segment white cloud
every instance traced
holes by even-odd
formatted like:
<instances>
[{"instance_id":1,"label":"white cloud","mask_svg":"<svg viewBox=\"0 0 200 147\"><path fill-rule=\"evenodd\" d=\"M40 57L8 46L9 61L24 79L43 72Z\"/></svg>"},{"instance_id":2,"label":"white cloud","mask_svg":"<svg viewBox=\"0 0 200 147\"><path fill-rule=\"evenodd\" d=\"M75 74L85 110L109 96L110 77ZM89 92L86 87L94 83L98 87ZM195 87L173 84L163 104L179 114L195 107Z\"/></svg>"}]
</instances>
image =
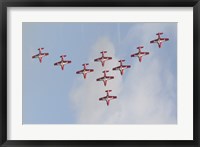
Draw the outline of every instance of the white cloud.
<instances>
[{"instance_id":1,"label":"white cloud","mask_svg":"<svg viewBox=\"0 0 200 147\"><path fill-rule=\"evenodd\" d=\"M99 39L90 52L89 67L94 68L95 72L88 74L87 80L83 80L83 77L79 78L79 82L75 83L74 88L71 94L71 97L77 111L77 123L90 124L128 124L163 124L176 123L176 76L171 68L170 59L164 54L161 54L161 48L160 50L153 45L149 45L149 40L151 39L152 32L156 32L160 31L167 32L168 29L172 30L174 28L167 27L164 25L141 25L131 28L127 36L123 41L124 44L134 39L138 43L134 46L143 45L145 46L144 50L150 51L150 55L145 57L142 63L138 63L138 59L131 59L131 66L133 67L124 72L126 75L122 77L119 72L113 71L110 68L119 65L116 55L116 51L112 42L106 37ZM104 87L102 82L96 82L96 78L101 77L103 69L109 69L109 75L114 75L115 79L108 82L108 86ZM99 57L102 50L108 50L107 56L113 56L113 60L106 62L105 67L102 68L100 63L96 62L93 62L94 58ZM111 95L117 95L118 99L111 101L109 108L105 102L100 102L97 98L104 96L106 89L112 89ZM132 36L132 34L141 34L145 33L144 37L142 36Z\"/></svg>"},{"instance_id":2,"label":"white cloud","mask_svg":"<svg viewBox=\"0 0 200 147\"><path fill-rule=\"evenodd\" d=\"M118 65L118 60L115 56L115 50L113 45L108 38L104 37L104 38L99 39L95 45L93 47L90 52L91 53L89 61L89 65L88 68L93 68L95 72L87 74L87 79L85 80L84 81L82 77L79 77L79 83L75 84L74 89L72 92L72 100L74 103L78 111L77 120L78 123L104 123L104 118L108 119L110 115L109 113L111 113L116 109L114 108L118 107L116 102L115 104L115 100L111 101L111 106L109 107L106 106L106 102L97 100L100 98L106 95L105 90L111 89L112 90L111 95L118 95L120 91L121 87L120 84L122 79L119 73L119 72L114 71L113 72L111 68ZM100 52L103 50L107 50L109 52L105 55L108 56L112 56L113 59L109 61L105 62L105 66L103 67L102 67L100 62L94 62L94 59L99 57L101 56ZM108 76L109 75L111 75L115 77L115 79L108 81L107 86L105 87L102 82L97 82L96 79L103 76L102 70L109 70Z\"/></svg>"},{"instance_id":3,"label":"white cloud","mask_svg":"<svg viewBox=\"0 0 200 147\"><path fill-rule=\"evenodd\" d=\"M135 70L130 71L124 85L133 85L131 86L124 86L123 91L120 96L120 97L124 98L125 101L123 105L124 106L123 110L127 112L122 112L127 115L122 119L122 123L129 122L136 123L149 124L156 123L154 124L165 123L175 123L175 122L174 118L171 118L171 114L173 103L170 96L174 91L171 86L174 81L174 79L171 74L172 73L167 72L167 68L166 70L162 72L162 67L158 59L152 59L150 65L142 65L136 64L135 66ZM162 78L161 74L165 73L166 72L164 80L160 78ZM168 94L166 91L165 93L167 87L168 89ZM167 83L167 85L165 85L165 80ZM129 108L129 110L125 109Z\"/></svg>"}]
</instances>

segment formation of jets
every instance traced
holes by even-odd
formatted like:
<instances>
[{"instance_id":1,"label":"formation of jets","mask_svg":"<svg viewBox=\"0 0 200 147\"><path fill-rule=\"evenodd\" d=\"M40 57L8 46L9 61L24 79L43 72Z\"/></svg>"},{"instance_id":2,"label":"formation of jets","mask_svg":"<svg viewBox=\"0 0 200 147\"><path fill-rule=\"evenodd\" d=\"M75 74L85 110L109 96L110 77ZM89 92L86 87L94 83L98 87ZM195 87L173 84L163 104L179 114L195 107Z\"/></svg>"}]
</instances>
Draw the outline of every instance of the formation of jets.
<instances>
[{"instance_id":1,"label":"formation of jets","mask_svg":"<svg viewBox=\"0 0 200 147\"><path fill-rule=\"evenodd\" d=\"M101 53L101 57L94 59L94 62L101 62L102 67L104 67L106 61L112 60L112 57L108 57L104 55L108 52L107 51L103 51L99 53ZM113 71L115 71L119 70L121 75L122 76L123 76L125 69L131 68L131 65L123 65L124 59L117 61L121 64L119 66L115 67L112 68ZM83 68L83 69L76 72L76 74L82 74L84 79L86 79L88 73L94 72L94 69L89 69L86 67L90 64L88 63L84 63L86 64L82 64ZM138 57L140 63L141 61L142 63L142 57L151 53L147 52L144 52L141 50L145 47L143 46L139 46L137 47L138 51L137 53L131 54L131 57ZM96 79L96 81L102 81L105 87L107 84L108 80L110 80L114 79L114 76L107 76L109 75L105 74L109 72L109 70L103 70L103 76L99 78ZM65 60L66 55L62 55L60 56L61 60L58 62L54 63L54 66L60 66L63 71L66 64L69 64L73 62L69 60ZM161 38L162 32L160 32L156 34L158 37L157 39L150 41L150 43L157 43L159 48L163 47L162 46L162 43L169 40L169 38ZM110 102L110 100L117 99L117 96L110 96L109 93L113 90L106 90L106 96L99 98L99 101L106 101L107 106L109 106ZM42 50L45 48L39 48L39 53L31 57L34 59L34 58L38 58L40 63L42 63L42 58L49 55L49 53L42 53Z\"/></svg>"}]
</instances>

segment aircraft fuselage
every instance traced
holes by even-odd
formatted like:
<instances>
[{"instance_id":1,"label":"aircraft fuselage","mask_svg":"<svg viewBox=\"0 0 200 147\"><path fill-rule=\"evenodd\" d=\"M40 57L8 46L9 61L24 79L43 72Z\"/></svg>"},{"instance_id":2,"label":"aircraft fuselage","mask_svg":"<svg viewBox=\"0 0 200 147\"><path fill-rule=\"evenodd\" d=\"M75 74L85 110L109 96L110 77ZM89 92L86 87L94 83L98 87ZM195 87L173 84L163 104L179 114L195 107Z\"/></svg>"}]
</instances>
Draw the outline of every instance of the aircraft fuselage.
<instances>
[{"instance_id":1,"label":"aircraft fuselage","mask_svg":"<svg viewBox=\"0 0 200 147\"><path fill-rule=\"evenodd\" d=\"M159 44L165 41L159 38L157 41L158 44L159 42Z\"/></svg>"},{"instance_id":2,"label":"aircraft fuselage","mask_svg":"<svg viewBox=\"0 0 200 147\"><path fill-rule=\"evenodd\" d=\"M45 54L37 54L39 55L35 57L40 58L41 58L45 56Z\"/></svg>"},{"instance_id":3,"label":"aircraft fuselage","mask_svg":"<svg viewBox=\"0 0 200 147\"><path fill-rule=\"evenodd\" d=\"M86 74L90 71L84 70L82 70L84 71L81 73Z\"/></svg>"},{"instance_id":4,"label":"aircraft fuselage","mask_svg":"<svg viewBox=\"0 0 200 147\"><path fill-rule=\"evenodd\" d=\"M138 57L143 57L141 56L145 55L139 52L138 55Z\"/></svg>"}]
</instances>

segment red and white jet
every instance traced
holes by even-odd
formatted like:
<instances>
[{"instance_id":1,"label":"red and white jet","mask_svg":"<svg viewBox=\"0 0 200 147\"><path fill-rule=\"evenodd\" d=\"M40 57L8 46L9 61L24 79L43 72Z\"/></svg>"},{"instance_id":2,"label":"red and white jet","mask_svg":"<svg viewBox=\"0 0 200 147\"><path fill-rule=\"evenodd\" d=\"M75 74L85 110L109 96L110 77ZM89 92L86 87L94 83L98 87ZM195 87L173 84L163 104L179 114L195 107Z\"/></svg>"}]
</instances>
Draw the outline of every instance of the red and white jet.
<instances>
[{"instance_id":1,"label":"red and white jet","mask_svg":"<svg viewBox=\"0 0 200 147\"><path fill-rule=\"evenodd\" d=\"M140 63L142 61L142 57L149 54L149 52L142 52L141 49L145 47L144 46L140 46L136 48L139 50L138 53L132 54L131 57L138 57Z\"/></svg>"},{"instance_id":2,"label":"red and white jet","mask_svg":"<svg viewBox=\"0 0 200 147\"><path fill-rule=\"evenodd\" d=\"M65 63L66 64L68 64L72 62L69 60L65 60L63 59L67 56L66 55L62 55L61 56L60 55L61 61L54 63L54 66L61 66L61 69L64 70Z\"/></svg>"},{"instance_id":3,"label":"red and white jet","mask_svg":"<svg viewBox=\"0 0 200 147\"><path fill-rule=\"evenodd\" d=\"M107 51L104 51L100 52L102 55L102 57L95 59L93 60L96 62L101 62L103 67L104 67L105 61L111 60L113 58L111 57L105 57L104 54L108 52Z\"/></svg>"},{"instance_id":4,"label":"red and white jet","mask_svg":"<svg viewBox=\"0 0 200 147\"><path fill-rule=\"evenodd\" d=\"M122 62L126 61L124 60L120 60L117 62L120 62L120 66L118 66L112 69L115 70L119 70L122 76L124 74L124 70L131 67L130 65L122 65Z\"/></svg>"},{"instance_id":5,"label":"red and white jet","mask_svg":"<svg viewBox=\"0 0 200 147\"><path fill-rule=\"evenodd\" d=\"M163 38L159 37L164 33L160 32L155 35L158 35L158 38L154 40L150 41L150 43L157 43L159 48L163 47L162 46L162 43L169 40L169 38Z\"/></svg>"},{"instance_id":6,"label":"red and white jet","mask_svg":"<svg viewBox=\"0 0 200 147\"><path fill-rule=\"evenodd\" d=\"M39 49L39 54L34 55L34 56L31 57L34 58L39 58L39 62L42 63L42 58L49 55L49 53L42 53L42 50L45 48L39 48L38 51Z\"/></svg>"},{"instance_id":7,"label":"red and white jet","mask_svg":"<svg viewBox=\"0 0 200 147\"><path fill-rule=\"evenodd\" d=\"M86 63L86 64L82 64L83 67L84 65L84 69L76 72L76 74L83 74L84 79L86 79L87 72L88 73L95 71L92 69L86 69L86 66L90 64Z\"/></svg>"},{"instance_id":8,"label":"red and white jet","mask_svg":"<svg viewBox=\"0 0 200 147\"><path fill-rule=\"evenodd\" d=\"M95 80L98 81L103 81L104 82L104 86L106 86L108 80L114 79L114 76L107 76L106 73L110 71L109 70L105 70L103 71L104 75L104 76L97 79Z\"/></svg>"},{"instance_id":9,"label":"red and white jet","mask_svg":"<svg viewBox=\"0 0 200 147\"><path fill-rule=\"evenodd\" d=\"M103 97L99 98L99 101L106 101L107 106L109 106L110 100L116 99L118 97L116 96L110 96L109 93L110 92L113 90L106 90L105 93L106 91L107 95Z\"/></svg>"}]
</instances>

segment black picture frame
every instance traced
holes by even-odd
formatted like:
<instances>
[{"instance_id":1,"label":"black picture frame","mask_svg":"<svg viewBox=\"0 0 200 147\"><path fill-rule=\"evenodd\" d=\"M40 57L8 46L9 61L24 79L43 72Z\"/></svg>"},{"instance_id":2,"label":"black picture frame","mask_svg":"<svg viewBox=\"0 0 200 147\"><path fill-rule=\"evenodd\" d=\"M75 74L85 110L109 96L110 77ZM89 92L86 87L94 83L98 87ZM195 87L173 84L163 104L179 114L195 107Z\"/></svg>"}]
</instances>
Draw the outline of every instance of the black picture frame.
<instances>
[{"instance_id":1,"label":"black picture frame","mask_svg":"<svg viewBox=\"0 0 200 147\"><path fill-rule=\"evenodd\" d=\"M200 146L199 144L200 138L199 139L200 125L200 115L199 110L200 104L198 99L200 90L199 87L199 72L200 54L199 50L200 46L200 41L199 37L200 33L200 4L199 0L136 0L28 0L0 0L0 63L0 145L3 146L75 146L73 147L80 146L123 146L144 147L149 146L156 147L196 147ZM193 140L185 140L181 141L177 140L158 140L154 140L150 141L146 140L138 141L133 140L133 141L128 140L124 141L120 140L112 140L107 141L103 140L86 140L82 141L78 140L74 141L71 140L67 141L57 141L53 140L49 141L41 140L34 141L12 140L7 140L7 8L10 7L66 7L71 7L128 7L193 7L193 28L194 36L193 43L194 44L193 53L193 114L194 118L193 123Z\"/></svg>"}]
</instances>

